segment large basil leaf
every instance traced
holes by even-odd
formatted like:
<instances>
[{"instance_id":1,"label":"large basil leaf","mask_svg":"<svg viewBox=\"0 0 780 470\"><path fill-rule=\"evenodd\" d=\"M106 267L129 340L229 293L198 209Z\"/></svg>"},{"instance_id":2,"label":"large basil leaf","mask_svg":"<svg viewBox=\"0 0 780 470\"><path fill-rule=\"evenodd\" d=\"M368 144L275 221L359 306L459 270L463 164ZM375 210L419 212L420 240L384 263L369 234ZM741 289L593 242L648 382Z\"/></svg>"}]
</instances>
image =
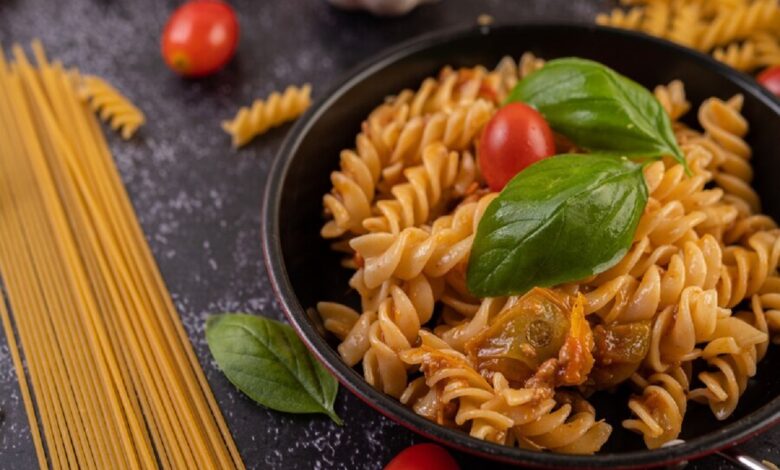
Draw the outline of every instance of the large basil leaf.
<instances>
[{"instance_id":1,"label":"large basil leaf","mask_svg":"<svg viewBox=\"0 0 780 470\"><path fill-rule=\"evenodd\" d=\"M552 157L536 163L514 177L487 209L479 224L469 261L467 283L472 293L481 297L523 293L535 286L545 287L576 280L604 271L619 261L629 248L648 197L641 165L628 160L606 155L578 155L570 154Z\"/></svg>"},{"instance_id":2,"label":"large basil leaf","mask_svg":"<svg viewBox=\"0 0 780 470\"><path fill-rule=\"evenodd\" d=\"M521 101L536 107L543 115L553 129L571 139L575 144L590 151L634 157L651 157L672 156L685 166L685 160L675 138L670 120L658 100L644 87L599 63L579 58L565 58L550 61L541 69L519 82L508 98L507 102Z\"/></svg>"},{"instance_id":3,"label":"large basil leaf","mask_svg":"<svg viewBox=\"0 0 780 470\"><path fill-rule=\"evenodd\" d=\"M274 410L295 413L324 413L339 424L343 423L332 408L337 393L338 383L308 351L290 326L267 318L243 314L223 314L210 317L206 326L206 336L209 347L219 367L236 387L258 403Z\"/></svg>"}]
</instances>

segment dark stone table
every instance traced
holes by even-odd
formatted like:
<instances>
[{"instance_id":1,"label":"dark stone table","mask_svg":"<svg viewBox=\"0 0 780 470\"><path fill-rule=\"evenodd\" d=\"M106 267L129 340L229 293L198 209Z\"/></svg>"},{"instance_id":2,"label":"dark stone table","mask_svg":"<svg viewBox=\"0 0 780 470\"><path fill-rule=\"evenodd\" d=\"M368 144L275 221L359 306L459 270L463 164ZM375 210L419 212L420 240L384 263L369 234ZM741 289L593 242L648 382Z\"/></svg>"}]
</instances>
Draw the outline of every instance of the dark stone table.
<instances>
[{"instance_id":1,"label":"dark stone table","mask_svg":"<svg viewBox=\"0 0 780 470\"><path fill-rule=\"evenodd\" d=\"M315 98L349 68L392 44L438 28L474 22L479 13L488 13L504 21L536 19L580 19L588 22L597 12L613 5L583 0L444 0L397 19L383 19L331 9L323 0L247 0L233 2L240 17L241 39L237 57L224 71L208 79L186 82L167 71L159 55L159 36L166 17L178 2L147 0L0 0L0 42L6 50L13 41L28 44L35 36L42 39L52 57L108 79L143 109L149 119L136 138L126 144L111 136L112 149L157 260L248 468L311 468L380 469L398 451L423 439L376 413L345 391L340 391L335 408L346 424L340 428L321 416L297 416L273 412L256 405L232 387L213 364L203 338L204 320L211 312L246 311L279 318L281 314L266 276L260 249L260 207L266 174L287 128L277 128L238 152L231 150L229 140L218 124L241 106L291 84L313 83ZM0 469L24 469L36 467L32 443L4 336L0 353L0 406L5 414L0 424ZM779 461L780 428L744 445L755 456ZM707 457L688 468L730 468L729 464L716 457ZM464 468L489 467L489 463L457 454Z\"/></svg>"}]
</instances>

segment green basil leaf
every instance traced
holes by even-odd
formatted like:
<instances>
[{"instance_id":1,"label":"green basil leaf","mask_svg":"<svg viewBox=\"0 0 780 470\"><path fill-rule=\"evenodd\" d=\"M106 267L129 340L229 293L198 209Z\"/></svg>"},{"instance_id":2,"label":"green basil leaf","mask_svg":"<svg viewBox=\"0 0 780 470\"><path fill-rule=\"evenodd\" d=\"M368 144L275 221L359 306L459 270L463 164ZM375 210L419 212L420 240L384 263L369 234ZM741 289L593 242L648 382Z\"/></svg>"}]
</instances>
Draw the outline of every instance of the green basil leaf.
<instances>
[{"instance_id":1,"label":"green basil leaf","mask_svg":"<svg viewBox=\"0 0 780 470\"><path fill-rule=\"evenodd\" d=\"M681 164L686 165L683 154L676 142L670 119L654 95L644 87L600 63L578 58L564 58L550 61L541 69L522 80L509 95L507 102L522 101L538 109L554 130L566 136L579 146L591 151L633 157L653 157L672 156Z\"/></svg>"},{"instance_id":2,"label":"green basil leaf","mask_svg":"<svg viewBox=\"0 0 780 470\"><path fill-rule=\"evenodd\" d=\"M206 325L206 338L210 349L219 367L230 381L240 390L258 403L274 410L292 413L324 413L338 424L343 424L332 407L337 393L338 383L318 361L311 355L290 326L267 318L243 314L221 314L209 318Z\"/></svg>"},{"instance_id":3,"label":"green basil leaf","mask_svg":"<svg viewBox=\"0 0 780 470\"><path fill-rule=\"evenodd\" d=\"M648 197L641 164L607 155L582 155L568 154L545 159L529 167L514 177L495 200L488 207L479 224L469 261L467 283L473 294L482 297L524 293L535 286L546 287L577 280L604 271L618 262L625 254L630 246Z\"/></svg>"}]
</instances>

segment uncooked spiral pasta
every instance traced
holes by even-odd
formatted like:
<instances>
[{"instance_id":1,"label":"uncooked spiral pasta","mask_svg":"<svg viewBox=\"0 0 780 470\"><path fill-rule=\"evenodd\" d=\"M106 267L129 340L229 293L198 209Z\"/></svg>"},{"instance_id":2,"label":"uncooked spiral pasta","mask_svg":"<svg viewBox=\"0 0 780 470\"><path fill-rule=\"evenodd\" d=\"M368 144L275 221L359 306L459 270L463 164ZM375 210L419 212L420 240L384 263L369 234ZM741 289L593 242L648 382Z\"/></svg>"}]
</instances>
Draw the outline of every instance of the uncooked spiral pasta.
<instances>
[{"instance_id":1,"label":"uncooked spiral pasta","mask_svg":"<svg viewBox=\"0 0 780 470\"><path fill-rule=\"evenodd\" d=\"M740 44L734 42L726 47L717 48L712 52L715 59L728 65L735 69L745 72L749 72L758 67L760 63L756 48L756 44L751 40L747 40Z\"/></svg>"},{"instance_id":2,"label":"uncooked spiral pasta","mask_svg":"<svg viewBox=\"0 0 780 470\"><path fill-rule=\"evenodd\" d=\"M273 128L298 117L309 107L310 103L311 86L307 84L301 87L289 86L281 93L273 92L264 100L259 99L254 101L251 106L241 108L233 119L224 121L222 125L223 130L231 136L233 147L240 147L248 143L255 137Z\"/></svg>"},{"instance_id":3,"label":"uncooked spiral pasta","mask_svg":"<svg viewBox=\"0 0 780 470\"><path fill-rule=\"evenodd\" d=\"M758 65L768 67L780 65L780 35L774 35L767 32L757 32L751 36L750 40L755 44Z\"/></svg>"},{"instance_id":4,"label":"uncooked spiral pasta","mask_svg":"<svg viewBox=\"0 0 780 470\"><path fill-rule=\"evenodd\" d=\"M656 87L653 94L671 120L684 161L665 158L646 163L642 169L648 198L628 250L609 268L581 280L544 288L536 287L522 295L476 297L467 286L470 256L480 223L497 194L485 183L480 166L480 134L511 89L546 63L528 52L518 61L504 57L495 70L446 68L435 78L426 79L416 91L406 90L387 100L366 117L352 149L342 151L339 169L331 174L332 189L324 196L325 224L320 234L349 259L343 265L354 271L348 285L359 299L359 309L328 301L316 305L325 329L339 341L338 352L347 364L361 368L367 382L432 421L492 442L542 451L587 454L599 451L617 424L639 434L648 448L657 448L679 437L691 399L710 408L717 419L726 419L734 410L770 341L780 341L780 231L772 217L761 213L758 196L750 185L753 175L748 121L741 115L742 96L708 98L696 110L699 128L690 127L681 120L692 106L679 79ZM673 31L675 39L693 44L696 34L683 38L684 23L697 21L697 15L719 15L752 6L723 0L716 6L704 1L689 5L687 21L677 2L636 2L636 18L615 17L654 32ZM629 383L636 391L626 404L632 417L620 423L606 423L585 397Z\"/></svg>"},{"instance_id":5,"label":"uncooked spiral pasta","mask_svg":"<svg viewBox=\"0 0 780 470\"><path fill-rule=\"evenodd\" d=\"M652 2L645 7L643 19L640 28L643 31L655 36L664 37L669 34L670 20L670 8L668 4L663 2Z\"/></svg>"},{"instance_id":6,"label":"uncooked spiral pasta","mask_svg":"<svg viewBox=\"0 0 780 470\"><path fill-rule=\"evenodd\" d=\"M72 72L73 78L79 88L79 92L82 99L89 101L92 109L100 115L101 119L109 123L112 129L120 131L122 138L126 140L132 137L139 127L145 123L145 118L142 112L125 97L119 91L102 79L96 76L89 75L81 77L77 72Z\"/></svg>"},{"instance_id":7,"label":"uncooked spiral pasta","mask_svg":"<svg viewBox=\"0 0 780 470\"><path fill-rule=\"evenodd\" d=\"M666 37L670 40L689 47L694 47L703 29L701 18L701 6L693 1L691 4L685 4L675 11L670 23Z\"/></svg>"},{"instance_id":8,"label":"uncooked spiral pasta","mask_svg":"<svg viewBox=\"0 0 780 470\"><path fill-rule=\"evenodd\" d=\"M780 64L780 37L775 36L766 32L760 31L753 34L744 41L740 43L732 43L727 46L718 48L713 51L713 57L722 62L738 70L746 72L751 72L760 67L770 67Z\"/></svg>"},{"instance_id":9,"label":"uncooked spiral pasta","mask_svg":"<svg viewBox=\"0 0 780 470\"><path fill-rule=\"evenodd\" d=\"M776 31L780 9L776 0L756 0L749 4L735 6L734 8L720 10L708 28L704 29L697 43L698 49L707 51L717 46L721 46L733 41L747 38L750 34L760 31Z\"/></svg>"},{"instance_id":10,"label":"uncooked spiral pasta","mask_svg":"<svg viewBox=\"0 0 780 470\"><path fill-rule=\"evenodd\" d=\"M667 39L687 47L710 53L718 60L733 68L745 72L753 72L761 68L780 64L780 4L774 0L629 0L620 2L627 8L617 8L608 13L599 13L595 19L595 23L624 29L641 31L651 35Z\"/></svg>"},{"instance_id":11,"label":"uncooked spiral pasta","mask_svg":"<svg viewBox=\"0 0 780 470\"><path fill-rule=\"evenodd\" d=\"M617 27L618 28L633 30L638 30L642 24L643 16L643 8L632 8L626 11L617 8L608 13L600 13L596 18L596 22L601 25Z\"/></svg>"}]
</instances>

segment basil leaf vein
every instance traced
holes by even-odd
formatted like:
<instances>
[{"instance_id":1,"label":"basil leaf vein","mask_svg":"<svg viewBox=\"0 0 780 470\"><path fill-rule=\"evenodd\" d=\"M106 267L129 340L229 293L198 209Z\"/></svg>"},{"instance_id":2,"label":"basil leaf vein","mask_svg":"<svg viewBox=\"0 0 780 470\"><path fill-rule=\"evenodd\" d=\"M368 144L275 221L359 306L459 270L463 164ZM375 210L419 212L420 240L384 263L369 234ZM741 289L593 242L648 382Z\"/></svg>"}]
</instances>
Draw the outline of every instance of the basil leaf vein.
<instances>
[{"instance_id":1,"label":"basil leaf vein","mask_svg":"<svg viewBox=\"0 0 780 470\"><path fill-rule=\"evenodd\" d=\"M480 221L470 257L467 276L468 288L476 295L483 297L525 293L534 286L546 287L577 280L604 271L619 261L631 245L636 228L647 201L647 190L640 164L606 155L569 155L556 156L536 163L513 178L498 197L491 203Z\"/></svg>"},{"instance_id":2,"label":"basil leaf vein","mask_svg":"<svg viewBox=\"0 0 780 470\"><path fill-rule=\"evenodd\" d=\"M522 80L509 95L507 102L521 101L536 107L554 130L564 135L582 148L599 153L633 157L659 158L667 155L686 165L683 154L676 142L671 123L663 108L652 93L637 83L599 63L579 58L564 58L550 61L541 69Z\"/></svg>"},{"instance_id":3,"label":"basil leaf vein","mask_svg":"<svg viewBox=\"0 0 780 470\"><path fill-rule=\"evenodd\" d=\"M339 384L318 361L311 355L290 326L267 318L243 314L221 314L209 318L206 325L206 339L212 354L220 368L231 383L256 402L274 410L292 413L324 413L338 424L343 424L333 408Z\"/></svg>"}]
</instances>

